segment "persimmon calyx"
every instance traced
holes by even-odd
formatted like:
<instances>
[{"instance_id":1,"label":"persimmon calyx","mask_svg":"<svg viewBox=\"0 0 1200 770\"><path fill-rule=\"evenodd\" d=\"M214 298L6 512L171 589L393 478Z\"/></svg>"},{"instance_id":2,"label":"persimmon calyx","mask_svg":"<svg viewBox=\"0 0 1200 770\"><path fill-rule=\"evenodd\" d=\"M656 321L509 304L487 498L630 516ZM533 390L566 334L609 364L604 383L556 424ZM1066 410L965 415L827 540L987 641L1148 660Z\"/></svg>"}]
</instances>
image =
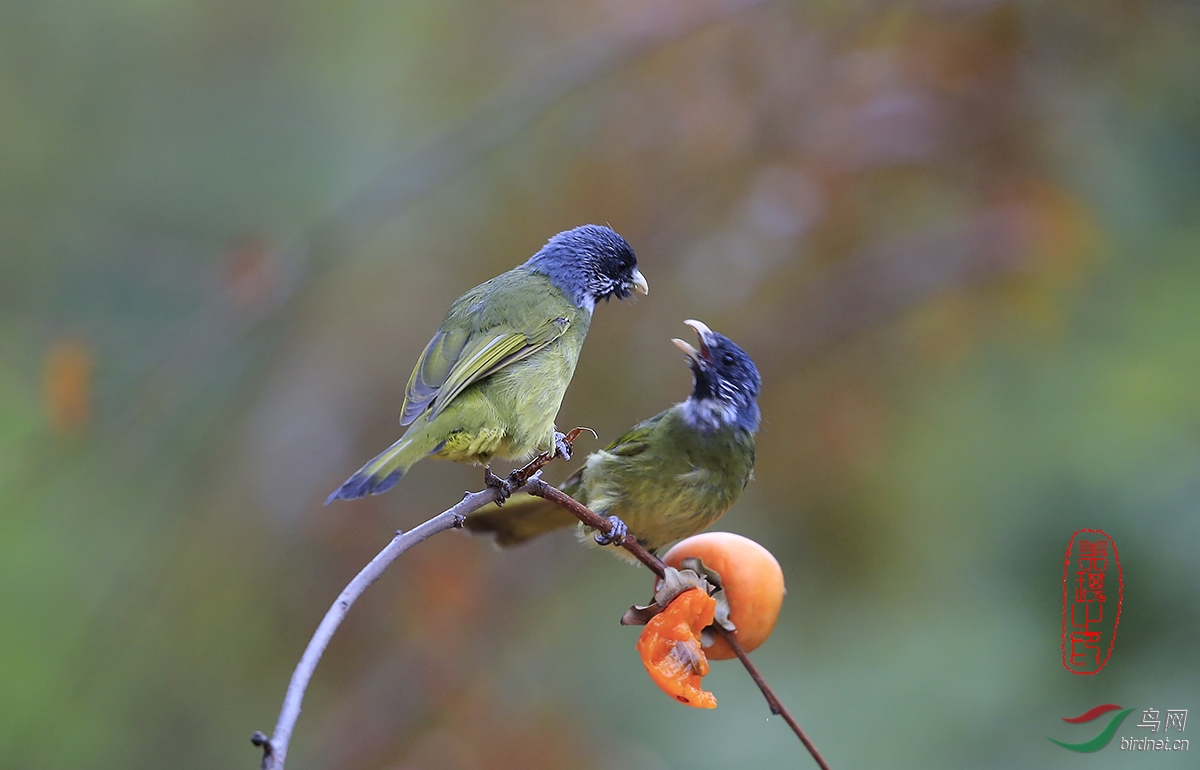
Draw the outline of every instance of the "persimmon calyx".
<instances>
[{"instance_id":1,"label":"persimmon calyx","mask_svg":"<svg viewBox=\"0 0 1200 770\"><path fill-rule=\"evenodd\" d=\"M665 608L677 596L684 591L698 587L717 602L713 621L731 632L736 632L737 628L730 618L731 608L719 574L705 565L701 559L692 557L683 560L680 570L668 565L665 569L665 577L658 581L653 602L648 605L633 605L625 612L620 621L622 625L645 625ZM702 646L707 647L711 646L716 633L713 628L706 628L702 635Z\"/></svg>"}]
</instances>

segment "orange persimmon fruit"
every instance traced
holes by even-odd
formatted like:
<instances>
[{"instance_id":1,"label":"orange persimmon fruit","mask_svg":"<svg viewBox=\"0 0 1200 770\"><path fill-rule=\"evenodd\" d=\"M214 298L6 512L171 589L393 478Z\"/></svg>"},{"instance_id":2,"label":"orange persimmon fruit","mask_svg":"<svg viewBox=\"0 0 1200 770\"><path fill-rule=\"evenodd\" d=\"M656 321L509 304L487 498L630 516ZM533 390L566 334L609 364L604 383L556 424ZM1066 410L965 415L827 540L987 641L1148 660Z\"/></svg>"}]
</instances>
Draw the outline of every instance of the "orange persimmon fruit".
<instances>
[{"instance_id":1,"label":"orange persimmon fruit","mask_svg":"<svg viewBox=\"0 0 1200 770\"><path fill-rule=\"evenodd\" d=\"M785 591L782 571L778 562L765 547L743 536L726 532L706 532L681 540L663 556L663 562L678 569L683 560L690 557L700 558L706 567L716 571L720 576L730 608L730 619L737 627L736 638L746 652L752 651L762 644L772 632L780 611ZM712 645L703 649L709 659L725 660L737 657L722 637L717 636Z\"/></svg>"},{"instance_id":2,"label":"orange persimmon fruit","mask_svg":"<svg viewBox=\"0 0 1200 770\"><path fill-rule=\"evenodd\" d=\"M699 708L716 708L716 696L700 687L701 679L710 669L700 643L700 631L713 622L716 601L698 588L691 588L677 595L664 610L648 621L638 641L637 649L652 680L665 692L684 704Z\"/></svg>"}]
</instances>

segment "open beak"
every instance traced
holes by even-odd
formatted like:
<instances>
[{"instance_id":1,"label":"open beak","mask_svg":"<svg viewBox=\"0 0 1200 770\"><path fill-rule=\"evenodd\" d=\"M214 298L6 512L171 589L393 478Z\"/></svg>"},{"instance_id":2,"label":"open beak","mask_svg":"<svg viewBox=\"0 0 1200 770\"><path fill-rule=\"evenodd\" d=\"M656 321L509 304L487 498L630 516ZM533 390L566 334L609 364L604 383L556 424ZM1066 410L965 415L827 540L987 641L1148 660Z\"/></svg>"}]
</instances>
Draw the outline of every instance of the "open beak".
<instances>
[{"instance_id":1,"label":"open beak","mask_svg":"<svg viewBox=\"0 0 1200 770\"><path fill-rule=\"evenodd\" d=\"M698 320L690 319L683 322L693 328L697 333L700 349L698 350L690 344L680 339L672 339L672 343L696 365L702 366L710 359L706 340L712 333L708 326Z\"/></svg>"},{"instance_id":2,"label":"open beak","mask_svg":"<svg viewBox=\"0 0 1200 770\"><path fill-rule=\"evenodd\" d=\"M644 295L648 295L648 284L643 274L635 267L632 274L632 286L633 290Z\"/></svg>"}]
</instances>

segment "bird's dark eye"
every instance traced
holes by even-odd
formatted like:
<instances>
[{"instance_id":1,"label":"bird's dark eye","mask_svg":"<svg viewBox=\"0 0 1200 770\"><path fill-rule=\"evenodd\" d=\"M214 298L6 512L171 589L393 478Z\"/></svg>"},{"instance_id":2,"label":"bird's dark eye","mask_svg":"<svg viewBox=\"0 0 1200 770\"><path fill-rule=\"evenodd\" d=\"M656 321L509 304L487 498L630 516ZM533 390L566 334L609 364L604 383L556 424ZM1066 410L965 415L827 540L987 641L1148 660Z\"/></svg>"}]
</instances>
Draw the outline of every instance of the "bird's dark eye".
<instances>
[{"instance_id":1,"label":"bird's dark eye","mask_svg":"<svg viewBox=\"0 0 1200 770\"><path fill-rule=\"evenodd\" d=\"M735 362L735 358L733 354L728 352L723 355L722 359L722 363L726 366L732 366Z\"/></svg>"}]
</instances>

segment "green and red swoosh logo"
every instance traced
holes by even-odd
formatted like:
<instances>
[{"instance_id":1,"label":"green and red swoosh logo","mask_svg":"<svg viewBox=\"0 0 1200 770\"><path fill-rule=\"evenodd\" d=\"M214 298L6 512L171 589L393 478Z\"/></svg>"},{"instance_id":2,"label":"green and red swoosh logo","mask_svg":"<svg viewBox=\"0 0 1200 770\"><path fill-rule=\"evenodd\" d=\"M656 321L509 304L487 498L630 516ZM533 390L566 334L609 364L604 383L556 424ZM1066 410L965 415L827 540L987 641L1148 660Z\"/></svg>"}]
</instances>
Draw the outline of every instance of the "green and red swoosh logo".
<instances>
[{"instance_id":1,"label":"green and red swoosh logo","mask_svg":"<svg viewBox=\"0 0 1200 770\"><path fill-rule=\"evenodd\" d=\"M1097 751L1105 747L1109 743L1125 717L1135 709L1131 708L1125 709L1116 704L1103 704L1092 708L1079 716L1071 718L1063 718L1063 721L1073 724L1080 724L1092 721L1102 715L1112 711L1121 710L1112 717L1106 727L1094 738L1085 742L1074 744L1062 742L1047 736L1048 740L1062 747L1075 752L1088 753Z\"/></svg>"}]
</instances>

